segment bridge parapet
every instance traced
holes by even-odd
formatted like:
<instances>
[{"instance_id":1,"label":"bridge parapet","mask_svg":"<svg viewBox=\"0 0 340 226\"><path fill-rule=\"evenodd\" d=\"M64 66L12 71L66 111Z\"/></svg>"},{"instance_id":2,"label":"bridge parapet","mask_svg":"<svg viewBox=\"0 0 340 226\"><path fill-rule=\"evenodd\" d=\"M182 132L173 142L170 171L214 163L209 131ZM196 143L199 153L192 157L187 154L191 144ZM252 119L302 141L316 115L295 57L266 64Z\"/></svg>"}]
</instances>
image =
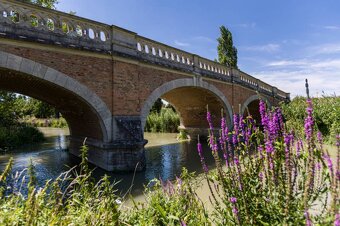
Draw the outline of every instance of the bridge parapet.
<instances>
[{"instance_id":1,"label":"bridge parapet","mask_svg":"<svg viewBox=\"0 0 340 226\"><path fill-rule=\"evenodd\" d=\"M26 40L75 48L80 48L102 52L109 52L111 49L111 26L94 21L75 16L74 15L53 10L26 3L16 0L0 0L0 25L1 23L0 34L3 37L10 37L15 35L18 39Z\"/></svg>"},{"instance_id":2,"label":"bridge parapet","mask_svg":"<svg viewBox=\"0 0 340 226\"><path fill-rule=\"evenodd\" d=\"M184 51L164 44L144 37L138 35L136 36L137 44L136 49L140 57L146 59L144 60L152 61L159 64L166 65L173 67L178 67L192 72L194 63L193 60L193 54Z\"/></svg>"},{"instance_id":3,"label":"bridge parapet","mask_svg":"<svg viewBox=\"0 0 340 226\"><path fill-rule=\"evenodd\" d=\"M233 69L214 61L199 56L167 45L141 36L135 33L116 26L112 26L66 13L41 7L18 0L0 0L0 37L38 42L44 44L49 44L78 49L97 52L105 54L123 56L177 70L188 72L193 74L226 82L235 83L274 97L281 100L289 100L289 94L278 89L239 70Z\"/></svg>"}]
</instances>

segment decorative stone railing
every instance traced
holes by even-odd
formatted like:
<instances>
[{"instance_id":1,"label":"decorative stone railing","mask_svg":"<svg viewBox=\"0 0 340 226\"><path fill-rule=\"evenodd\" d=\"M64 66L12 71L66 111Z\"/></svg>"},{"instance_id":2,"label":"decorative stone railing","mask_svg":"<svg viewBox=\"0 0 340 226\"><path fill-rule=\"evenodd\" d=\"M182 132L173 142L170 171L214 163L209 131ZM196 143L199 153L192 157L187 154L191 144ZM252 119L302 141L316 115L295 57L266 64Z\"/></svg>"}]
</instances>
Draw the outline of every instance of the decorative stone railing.
<instances>
[{"instance_id":1,"label":"decorative stone railing","mask_svg":"<svg viewBox=\"0 0 340 226\"><path fill-rule=\"evenodd\" d=\"M137 46L137 50L141 56L144 56L149 57L157 62L167 64L167 63L180 66L191 70L194 64L193 61L193 55L189 53L173 47L168 46L162 43L157 42L147 38L140 36L136 35Z\"/></svg>"},{"instance_id":2,"label":"decorative stone railing","mask_svg":"<svg viewBox=\"0 0 340 226\"><path fill-rule=\"evenodd\" d=\"M6 36L14 34L21 39L35 39L35 41L64 45L66 44L70 47L81 47L85 49L90 49L100 51L110 51L111 35L111 26L94 21L82 18L69 14L41 7L31 4L24 3L17 0L0 0L0 11L1 35Z\"/></svg>"},{"instance_id":3,"label":"decorative stone railing","mask_svg":"<svg viewBox=\"0 0 340 226\"><path fill-rule=\"evenodd\" d=\"M275 97L284 100L289 100L289 94L282 91L241 71L227 67L219 63L164 44L141 36L135 33L113 25L112 26L73 15L41 7L18 0L0 0L0 37L24 40L73 48L132 58L150 63L188 72L211 78L243 85L255 90Z\"/></svg>"}]
</instances>

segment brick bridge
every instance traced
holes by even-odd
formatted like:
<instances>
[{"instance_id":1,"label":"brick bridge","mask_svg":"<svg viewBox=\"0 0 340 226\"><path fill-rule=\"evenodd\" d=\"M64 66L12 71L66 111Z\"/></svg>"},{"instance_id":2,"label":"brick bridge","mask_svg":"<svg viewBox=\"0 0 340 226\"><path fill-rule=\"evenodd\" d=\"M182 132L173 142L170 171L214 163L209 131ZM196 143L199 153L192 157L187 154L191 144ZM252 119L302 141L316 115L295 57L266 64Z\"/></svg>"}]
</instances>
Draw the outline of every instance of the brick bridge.
<instances>
[{"instance_id":1,"label":"brick bridge","mask_svg":"<svg viewBox=\"0 0 340 226\"><path fill-rule=\"evenodd\" d=\"M289 101L289 94L282 91L241 71L226 67L218 63L138 35L131 31L53 10L43 8L15 0L0 0L0 89L24 94L46 102L56 107L67 120L70 130L70 152L79 155L78 149L85 136L90 147L89 161L106 170L133 170L139 161L138 169L142 169L145 163L144 156L144 146L147 142L143 136L143 128L150 109L157 98L163 98L172 104L180 114L182 128L191 134L204 133L207 124L205 118L207 103L217 125L223 108L230 127L232 114L248 112L258 115L258 93L270 105L276 106L280 101Z\"/></svg>"}]
</instances>

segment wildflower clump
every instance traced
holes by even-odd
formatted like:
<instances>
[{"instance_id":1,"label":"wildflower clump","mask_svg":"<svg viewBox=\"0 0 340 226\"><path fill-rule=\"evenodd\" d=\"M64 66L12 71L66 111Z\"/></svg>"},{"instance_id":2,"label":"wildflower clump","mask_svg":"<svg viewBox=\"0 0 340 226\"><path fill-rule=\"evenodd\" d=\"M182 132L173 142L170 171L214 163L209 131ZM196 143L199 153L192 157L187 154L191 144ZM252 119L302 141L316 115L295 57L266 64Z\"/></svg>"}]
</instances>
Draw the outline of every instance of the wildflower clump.
<instances>
[{"instance_id":1,"label":"wildflower clump","mask_svg":"<svg viewBox=\"0 0 340 226\"><path fill-rule=\"evenodd\" d=\"M312 103L308 98L306 112L307 116L304 124L305 135L304 139L296 137L293 130L287 132L281 111L278 107L271 111L267 111L265 102L261 100L259 106L261 118L261 127L257 127L252 117L235 114L233 118L233 127L229 132L225 122L225 118L222 118L220 132L218 138L214 131L210 113L206 113L209 127L209 134L208 142L216 163L216 170L208 171L204 159L200 157L205 174L210 175L206 177L213 197L212 202L214 209L212 219L216 225L309 225L316 223L324 225L337 224L339 217L339 136L337 138L338 145L336 167L327 150L323 148L321 135L316 135ZM202 157L202 150L198 147L198 154Z\"/></svg>"}]
</instances>

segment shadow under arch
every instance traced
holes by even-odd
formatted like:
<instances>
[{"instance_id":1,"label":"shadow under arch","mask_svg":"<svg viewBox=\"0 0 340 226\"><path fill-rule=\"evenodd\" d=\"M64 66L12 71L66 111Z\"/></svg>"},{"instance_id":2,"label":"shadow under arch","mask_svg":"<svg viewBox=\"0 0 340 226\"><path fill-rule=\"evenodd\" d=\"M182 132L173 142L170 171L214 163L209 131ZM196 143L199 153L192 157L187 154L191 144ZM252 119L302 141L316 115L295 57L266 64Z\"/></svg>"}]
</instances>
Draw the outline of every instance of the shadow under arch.
<instances>
[{"instance_id":1,"label":"shadow under arch","mask_svg":"<svg viewBox=\"0 0 340 226\"><path fill-rule=\"evenodd\" d=\"M259 110L259 103L260 99L264 100L266 102L267 108L268 109L270 109L272 105L271 103L266 97L257 95L251 95L242 105L242 106L240 114L244 116L250 114L257 123L258 124L260 124L261 120L261 118Z\"/></svg>"},{"instance_id":2,"label":"shadow under arch","mask_svg":"<svg viewBox=\"0 0 340 226\"><path fill-rule=\"evenodd\" d=\"M23 94L46 102L54 106L63 114L69 125L71 135L77 137L88 137L98 141L109 142L112 140L112 114L104 102L92 91L74 79L54 69L28 59L8 53L0 51L0 89Z\"/></svg>"},{"instance_id":3,"label":"shadow under arch","mask_svg":"<svg viewBox=\"0 0 340 226\"><path fill-rule=\"evenodd\" d=\"M250 103L257 100L259 101L261 99L265 101L267 105L267 109L268 108L270 109L272 105L270 101L265 97L261 96L259 98L259 95L254 95L250 96L242 105L241 112L242 116L244 114L247 107Z\"/></svg>"},{"instance_id":4,"label":"shadow under arch","mask_svg":"<svg viewBox=\"0 0 340 226\"><path fill-rule=\"evenodd\" d=\"M213 85L201 80L194 78L187 78L185 79L179 79L175 80L165 83L153 91L145 101L143 106L141 110L140 119L141 117L142 130L144 130L145 125L147 117L153 105L157 99L163 97L167 93L176 90L187 88L194 88L209 92L211 94L222 103L223 108L227 111L228 117L227 115L227 120L230 124L232 121L232 117L233 113L232 108L230 104L224 94ZM205 117L200 120L204 121Z\"/></svg>"}]
</instances>

